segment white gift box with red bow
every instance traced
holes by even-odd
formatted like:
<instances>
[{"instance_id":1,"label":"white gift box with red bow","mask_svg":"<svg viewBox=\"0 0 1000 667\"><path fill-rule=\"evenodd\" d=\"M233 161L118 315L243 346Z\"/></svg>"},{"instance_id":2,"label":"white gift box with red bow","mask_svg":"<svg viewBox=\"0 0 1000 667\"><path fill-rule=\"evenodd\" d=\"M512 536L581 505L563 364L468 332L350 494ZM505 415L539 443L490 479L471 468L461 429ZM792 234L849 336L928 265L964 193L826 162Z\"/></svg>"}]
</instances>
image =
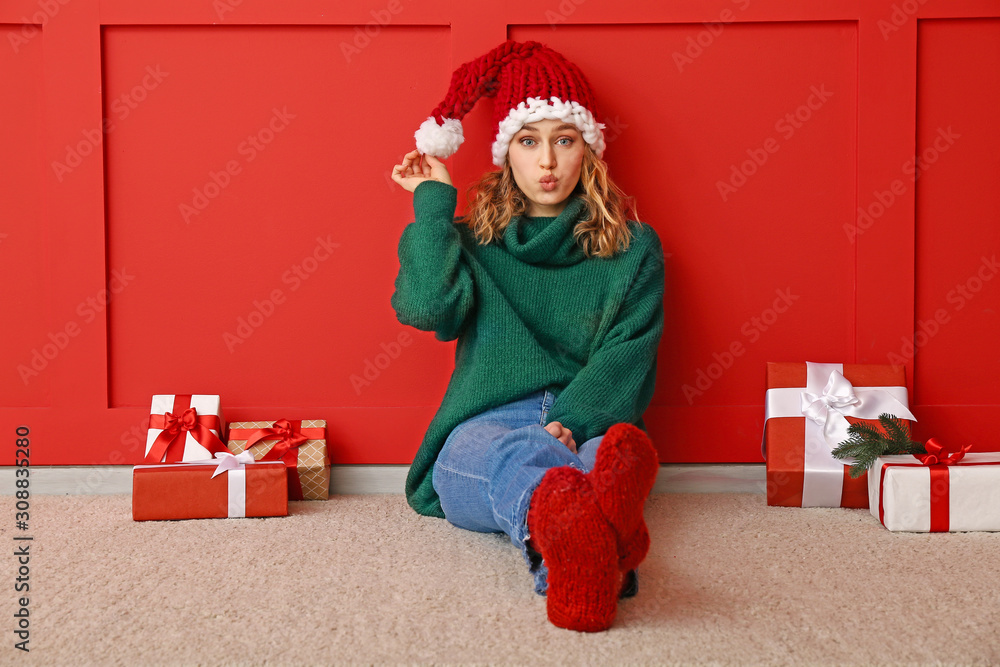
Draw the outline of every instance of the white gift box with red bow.
<instances>
[{"instance_id":1,"label":"white gift box with red bow","mask_svg":"<svg viewBox=\"0 0 1000 667\"><path fill-rule=\"evenodd\" d=\"M224 426L219 395L153 395L144 458L145 463L200 461L212 458L215 453L230 451L221 440Z\"/></svg>"},{"instance_id":2,"label":"white gift box with red bow","mask_svg":"<svg viewBox=\"0 0 1000 667\"><path fill-rule=\"evenodd\" d=\"M957 460L944 463L945 457L928 458L924 455L887 455L878 458L868 472L870 511L889 531L929 532L1000 531L1000 452L966 453Z\"/></svg>"}]
</instances>

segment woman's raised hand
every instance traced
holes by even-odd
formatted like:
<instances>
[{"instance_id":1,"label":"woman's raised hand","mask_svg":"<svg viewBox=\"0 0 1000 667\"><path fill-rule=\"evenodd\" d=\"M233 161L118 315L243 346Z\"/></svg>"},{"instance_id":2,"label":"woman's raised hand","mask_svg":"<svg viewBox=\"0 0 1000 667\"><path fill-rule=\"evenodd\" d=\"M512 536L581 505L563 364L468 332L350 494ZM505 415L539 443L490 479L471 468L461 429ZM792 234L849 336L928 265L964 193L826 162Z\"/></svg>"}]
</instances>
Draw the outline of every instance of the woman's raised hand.
<instances>
[{"instance_id":1,"label":"woman's raised hand","mask_svg":"<svg viewBox=\"0 0 1000 667\"><path fill-rule=\"evenodd\" d=\"M419 184L428 180L435 180L452 185L449 173L445 165L437 158L429 154L421 154L419 150L415 149L405 155L402 163L393 167L391 178L407 191L412 193Z\"/></svg>"},{"instance_id":2,"label":"woman's raised hand","mask_svg":"<svg viewBox=\"0 0 1000 667\"><path fill-rule=\"evenodd\" d=\"M557 421L554 421L544 426L545 430L558 439L573 453L577 453L577 446L570 430Z\"/></svg>"}]
</instances>

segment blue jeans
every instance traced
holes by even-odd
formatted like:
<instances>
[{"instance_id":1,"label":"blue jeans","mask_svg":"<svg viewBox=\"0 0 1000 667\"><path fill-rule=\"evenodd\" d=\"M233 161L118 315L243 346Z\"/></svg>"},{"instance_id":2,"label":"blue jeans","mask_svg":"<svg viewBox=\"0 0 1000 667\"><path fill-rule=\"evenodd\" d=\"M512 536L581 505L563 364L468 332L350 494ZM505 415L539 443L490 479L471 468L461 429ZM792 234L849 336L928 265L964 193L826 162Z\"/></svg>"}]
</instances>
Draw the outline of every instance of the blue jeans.
<instances>
[{"instance_id":1,"label":"blue jeans","mask_svg":"<svg viewBox=\"0 0 1000 667\"><path fill-rule=\"evenodd\" d=\"M548 412L556 396L547 390L540 390L518 400L484 412L461 423L450 433L434 465L432 482L447 520L457 527L480 532L505 532L521 550L535 580L535 591L543 595L547 588L547 569L540 555L528 543L527 514L532 494L546 472L552 467L571 466L588 473L592 469L603 434L578 444L578 453L574 454L559 440L544 429Z\"/></svg>"}]
</instances>

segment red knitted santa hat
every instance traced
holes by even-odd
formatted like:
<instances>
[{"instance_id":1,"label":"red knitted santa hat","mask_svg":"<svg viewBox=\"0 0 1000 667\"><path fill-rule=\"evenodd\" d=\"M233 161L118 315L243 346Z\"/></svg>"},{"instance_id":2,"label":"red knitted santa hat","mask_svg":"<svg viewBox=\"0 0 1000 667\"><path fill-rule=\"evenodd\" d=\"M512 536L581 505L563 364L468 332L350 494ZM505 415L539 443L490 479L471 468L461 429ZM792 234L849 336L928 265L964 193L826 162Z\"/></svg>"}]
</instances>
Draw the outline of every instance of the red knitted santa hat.
<instances>
[{"instance_id":1,"label":"red knitted santa hat","mask_svg":"<svg viewBox=\"0 0 1000 667\"><path fill-rule=\"evenodd\" d=\"M605 147L603 132L605 125L596 121L597 110L589 84L580 69L549 47L535 41L519 42L508 40L485 55L462 65L454 72L448 92L444 100L414 134L419 152L445 159L455 153L464 140L461 121L481 97L495 97L493 124L497 136L492 146L493 163L500 168L504 165L511 140L524 124L546 119L558 119L576 126L598 157L602 157Z\"/></svg>"}]
</instances>

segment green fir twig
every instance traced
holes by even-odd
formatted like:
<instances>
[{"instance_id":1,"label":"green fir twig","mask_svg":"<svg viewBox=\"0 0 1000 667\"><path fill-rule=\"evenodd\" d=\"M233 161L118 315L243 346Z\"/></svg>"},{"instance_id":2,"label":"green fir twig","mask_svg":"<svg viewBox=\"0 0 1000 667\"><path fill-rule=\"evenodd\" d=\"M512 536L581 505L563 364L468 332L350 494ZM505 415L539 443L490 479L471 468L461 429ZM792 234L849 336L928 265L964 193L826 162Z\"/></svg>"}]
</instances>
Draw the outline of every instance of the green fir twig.
<instances>
[{"instance_id":1,"label":"green fir twig","mask_svg":"<svg viewBox=\"0 0 1000 667\"><path fill-rule=\"evenodd\" d=\"M868 422L861 422L850 425L848 429L849 439L842 442L832 451L833 456L840 459L854 458L855 462L849 469L851 478L858 478L871 467L880 455L927 453L924 444L910 439L907 427L904 421L891 414L883 413L878 416L878 426Z\"/></svg>"}]
</instances>

